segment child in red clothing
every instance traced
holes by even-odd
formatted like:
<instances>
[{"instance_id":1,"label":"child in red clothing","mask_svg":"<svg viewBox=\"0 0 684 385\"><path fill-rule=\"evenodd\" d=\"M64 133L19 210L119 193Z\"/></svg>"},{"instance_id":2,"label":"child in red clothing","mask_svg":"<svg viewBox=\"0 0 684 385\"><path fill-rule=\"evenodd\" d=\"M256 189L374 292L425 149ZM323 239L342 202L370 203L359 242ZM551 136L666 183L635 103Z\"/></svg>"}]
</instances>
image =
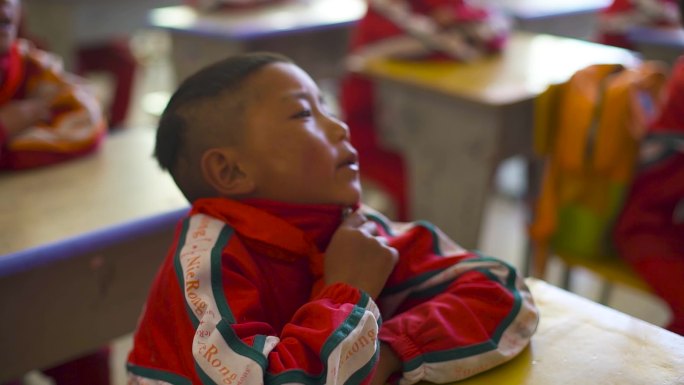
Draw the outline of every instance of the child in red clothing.
<instances>
[{"instance_id":1,"label":"child in red clothing","mask_svg":"<svg viewBox=\"0 0 684 385\"><path fill-rule=\"evenodd\" d=\"M412 59L456 60L469 61L501 50L509 33L509 22L492 9L473 6L467 0L369 0L367 13L355 28L350 47L350 56L388 56ZM403 160L400 155L383 147L377 138L373 88L370 80L355 74L348 74L342 83L340 101L344 119L350 125L352 142L357 149L363 165L362 177L372 180L393 197L397 208L397 219L408 220L410 211L406 190L407 178Z\"/></svg>"},{"instance_id":2,"label":"child in red clothing","mask_svg":"<svg viewBox=\"0 0 684 385\"><path fill-rule=\"evenodd\" d=\"M641 163L615 230L615 243L620 253L670 307L672 315L668 329L684 336L684 56L674 66L665 106L660 116L652 125L649 132L642 145Z\"/></svg>"},{"instance_id":3,"label":"child in red clothing","mask_svg":"<svg viewBox=\"0 0 684 385\"><path fill-rule=\"evenodd\" d=\"M182 82L160 119L155 154L163 168L168 169L185 196L193 203L189 216L179 224L175 240L154 282L128 358L129 384L289 383L328 384L383 384L394 375L405 385L423 380L441 383L459 380L501 364L523 351L536 327L539 316L522 278L508 264L463 250L426 222L394 224L368 208L358 208L361 196L358 155L350 143L348 126L329 113L315 83L304 71L282 56L258 53L232 57L204 69Z\"/></svg>"},{"instance_id":4,"label":"child in red clothing","mask_svg":"<svg viewBox=\"0 0 684 385\"><path fill-rule=\"evenodd\" d=\"M599 16L598 25L598 36L597 41L603 44L611 45L623 48L634 49L633 44L629 41L628 33L631 28L638 27L671 27L675 28L679 26L680 20L678 16L677 0L614 0L612 4L603 10Z\"/></svg>"},{"instance_id":5,"label":"child in red clothing","mask_svg":"<svg viewBox=\"0 0 684 385\"><path fill-rule=\"evenodd\" d=\"M36 49L26 41L17 38L21 4L19 0L0 0L0 89L0 169L22 169L47 165L84 155L95 150L106 131L104 120L94 96L88 93L72 76L61 71L60 64L52 55ZM109 350L105 348L97 353L86 355L65 364L43 371L59 385L79 385L84 384L109 385Z\"/></svg>"},{"instance_id":6,"label":"child in red clothing","mask_svg":"<svg viewBox=\"0 0 684 385\"><path fill-rule=\"evenodd\" d=\"M84 155L95 150L106 132L106 124L96 98L83 87L75 77L62 71L60 61L52 55L34 48L29 42L17 38L17 31L20 15L20 0L0 0L0 20L4 23L0 33L0 169L21 169L48 165Z\"/></svg>"}]
</instances>

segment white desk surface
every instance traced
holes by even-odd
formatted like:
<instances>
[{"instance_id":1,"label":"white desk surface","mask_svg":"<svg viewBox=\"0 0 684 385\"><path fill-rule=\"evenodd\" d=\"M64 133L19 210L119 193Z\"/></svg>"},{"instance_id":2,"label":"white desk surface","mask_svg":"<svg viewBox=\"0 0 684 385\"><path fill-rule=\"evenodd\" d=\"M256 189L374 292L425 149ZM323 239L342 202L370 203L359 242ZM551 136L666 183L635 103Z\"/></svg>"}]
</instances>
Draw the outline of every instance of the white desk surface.
<instances>
[{"instance_id":1,"label":"white desk surface","mask_svg":"<svg viewBox=\"0 0 684 385\"><path fill-rule=\"evenodd\" d=\"M564 37L516 32L511 37L502 54L492 56L470 63L462 63L447 61L403 61L387 59L376 59L365 62L352 62L352 69L375 78L413 85L421 88L488 105L507 105L534 98L550 84L564 82L578 70L592 64L603 63L621 63L627 65L637 64L638 60L632 52L622 49Z\"/></svg>"},{"instance_id":2,"label":"white desk surface","mask_svg":"<svg viewBox=\"0 0 684 385\"><path fill-rule=\"evenodd\" d=\"M366 13L366 3L362 0L301 0L251 9L233 10L223 12L201 13L187 6L179 6L154 9L149 14L148 21L151 26L190 34L212 36L241 40L300 31L326 29L338 26L348 26L356 22Z\"/></svg>"},{"instance_id":3,"label":"white desk surface","mask_svg":"<svg viewBox=\"0 0 684 385\"><path fill-rule=\"evenodd\" d=\"M661 385L684 385L684 338L671 332L573 294L536 279L526 279L541 314L540 323L530 345L522 354L503 366L454 384L465 385L503 384L510 385L605 385L609 384L630 385L656 384Z\"/></svg>"},{"instance_id":4,"label":"white desk surface","mask_svg":"<svg viewBox=\"0 0 684 385\"><path fill-rule=\"evenodd\" d=\"M113 133L103 142L103 146L98 152L87 157L40 169L0 173L0 252L0 256L57 241L128 221L163 213L189 205L168 174L161 170L152 156L155 130L151 128L132 128Z\"/></svg>"}]
</instances>

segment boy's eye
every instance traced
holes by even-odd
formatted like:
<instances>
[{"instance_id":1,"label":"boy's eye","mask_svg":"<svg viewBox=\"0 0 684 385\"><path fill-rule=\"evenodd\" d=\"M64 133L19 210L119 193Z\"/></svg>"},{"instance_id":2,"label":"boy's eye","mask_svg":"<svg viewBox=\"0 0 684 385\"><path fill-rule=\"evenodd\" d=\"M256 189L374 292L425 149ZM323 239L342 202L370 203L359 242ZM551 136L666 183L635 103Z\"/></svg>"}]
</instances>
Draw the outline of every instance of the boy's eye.
<instances>
[{"instance_id":1,"label":"boy's eye","mask_svg":"<svg viewBox=\"0 0 684 385\"><path fill-rule=\"evenodd\" d=\"M312 111L309 109L304 109L293 115L292 118L304 118L311 117L312 115Z\"/></svg>"}]
</instances>

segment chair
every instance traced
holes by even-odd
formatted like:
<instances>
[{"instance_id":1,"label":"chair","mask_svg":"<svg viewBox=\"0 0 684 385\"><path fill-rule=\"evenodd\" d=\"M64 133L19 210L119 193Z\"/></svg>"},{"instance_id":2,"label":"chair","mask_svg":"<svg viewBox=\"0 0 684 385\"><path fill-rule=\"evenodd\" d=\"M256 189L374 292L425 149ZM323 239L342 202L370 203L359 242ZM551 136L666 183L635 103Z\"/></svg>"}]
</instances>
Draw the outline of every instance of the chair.
<instances>
[{"instance_id":1,"label":"chair","mask_svg":"<svg viewBox=\"0 0 684 385\"><path fill-rule=\"evenodd\" d=\"M561 287L566 290L572 291L572 275L575 269L579 268L587 270L601 280L601 287L598 302L605 305L608 305L615 285L622 285L646 293L653 293L650 288L634 271L631 267L618 257L614 256L607 256L596 260L592 260L566 253L554 253L549 257L559 259L562 264L562 272ZM548 258L536 256L531 251L526 254L525 267L527 275L533 275L543 279L545 278L545 268L538 272L533 272L534 266L542 265L546 266Z\"/></svg>"},{"instance_id":2,"label":"chair","mask_svg":"<svg viewBox=\"0 0 684 385\"><path fill-rule=\"evenodd\" d=\"M135 74L138 64L129 47L128 41L114 39L100 44L79 47L77 54L77 70L79 74L85 75L91 72L105 72L111 74L115 80L111 106L109 108L109 123L111 128L120 128L124 123L128 113L135 78Z\"/></svg>"},{"instance_id":3,"label":"chair","mask_svg":"<svg viewBox=\"0 0 684 385\"><path fill-rule=\"evenodd\" d=\"M665 70L656 64L645 62L633 69L611 64L589 66L577 72L565 83L552 86L535 101L535 150L542 156L545 168L530 228L531 241L526 263L528 271L537 277L544 278L548 259L556 257L564 264L562 287L570 290L573 269L582 267L604 280L599 301L605 305L608 301L614 284L619 284L650 293L648 285L618 256L612 244L612 228L619 214L630 183L639 145L639 137L635 132L635 127L644 131L649 118L655 114L651 107L657 106L666 78ZM637 92L642 98L638 104L630 97Z\"/></svg>"}]
</instances>

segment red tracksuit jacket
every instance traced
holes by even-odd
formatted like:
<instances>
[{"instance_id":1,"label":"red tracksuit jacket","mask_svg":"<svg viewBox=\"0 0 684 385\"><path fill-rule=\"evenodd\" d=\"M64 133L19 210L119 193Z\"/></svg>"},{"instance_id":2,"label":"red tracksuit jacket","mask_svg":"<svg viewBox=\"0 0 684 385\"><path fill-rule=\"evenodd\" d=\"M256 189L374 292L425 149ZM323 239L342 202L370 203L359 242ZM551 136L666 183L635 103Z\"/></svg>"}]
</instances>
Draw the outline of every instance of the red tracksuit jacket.
<instances>
[{"instance_id":1,"label":"red tracksuit jacket","mask_svg":"<svg viewBox=\"0 0 684 385\"><path fill-rule=\"evenodd\" d=\"M135 336L128 362L129 384L363 384L369 382L378 358L379 340L388 343L403 360L402 385L424 380L436 382L454 381L479 373L509 360L525 348L537 325L538 313L522 278L506 263L464 251L426 222L395 224L372 212L367 216L378 223L379 230L400 253L400 259L377 302L358 289L342 283L323 286L323 252L342 219L341 206L307 206L258 201L244 203L218 198L197 200L189 216L178 226L177 237L155 280Z\"/></svg>"}]
</instances>

